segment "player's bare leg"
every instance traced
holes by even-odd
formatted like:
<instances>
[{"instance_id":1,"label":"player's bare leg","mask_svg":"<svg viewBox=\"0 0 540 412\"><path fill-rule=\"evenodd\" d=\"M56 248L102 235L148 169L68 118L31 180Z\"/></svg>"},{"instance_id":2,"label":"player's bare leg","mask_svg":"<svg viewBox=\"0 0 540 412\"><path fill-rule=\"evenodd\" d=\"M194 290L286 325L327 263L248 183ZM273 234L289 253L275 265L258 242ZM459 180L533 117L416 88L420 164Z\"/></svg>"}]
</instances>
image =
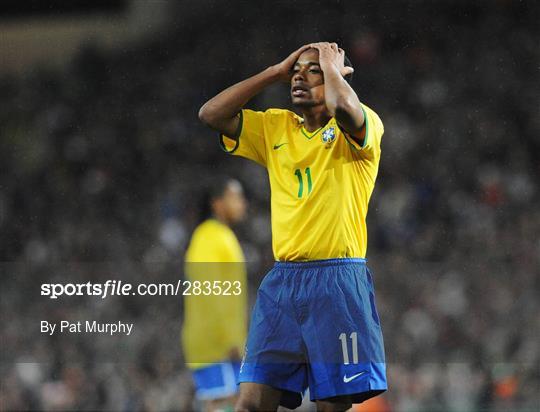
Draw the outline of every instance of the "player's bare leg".
<instances>
[{"instance_id":1,"label":"player's bare leg","mask_svg":"<svg viewBox=\"0 0 540 412\"><path fill-rule=\"evenodd\" d=\"M352 403L345 400L344 401L338 402L320 401L316 401L317 411L320 412L342 412L347 411L352 408Z\"/></svg>"},{"instance_id":2,"label":"player's bare leg","mask_svg":"<svg viewBox=\"0 0 540 412\"><path fill-rule=\"evenodd\" d=\"M240 391L239 398L234 411L239 412L268 411L276 411L278 408L282 392L279 390L267 385L257 383L243 382L240 385Z\"/></svg>"},{"instance_id":3,"label":"player's bare leg","mask_svg":"<svg viewBox=\"0 0 540 412\"><path fill-rule=\"evenodd\" d=\"M350 397L346 395L347 396L340 396L323 400L316 400L317 412L340 412L347 411L352 408L352 403Z\"/></svg>"}]
</instances>

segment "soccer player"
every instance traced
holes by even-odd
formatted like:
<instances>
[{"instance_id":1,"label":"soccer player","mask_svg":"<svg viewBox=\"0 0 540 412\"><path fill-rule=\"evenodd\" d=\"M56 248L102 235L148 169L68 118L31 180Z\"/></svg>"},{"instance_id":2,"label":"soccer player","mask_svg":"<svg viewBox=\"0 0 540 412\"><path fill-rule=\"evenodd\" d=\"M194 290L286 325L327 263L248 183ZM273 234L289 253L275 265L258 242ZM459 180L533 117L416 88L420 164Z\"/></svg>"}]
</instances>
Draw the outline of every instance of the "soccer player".
<instances>
[{"instance_id":1,"label":"soccer player","mask_svg":"<svg viewBox=\"0 0 540 412\"><path fill-rule=\"evenodd\" d=\"M191 284L184 301L185 312L182 336L183 348L187 366L192 370L196 391L195 396L203 405L204 411L233 410L238 390L237 381L241 356L247 333L247 317L246 276L245 259L239 243L230 226L245 218L246 204L241 184L236 180L229 178L215 178L209 187L202 205L203 215L208 218L194 230L185 258L185 272Z\"/></svg>"},{"instance_id":2,"label":"soccer player","mask_svg":"<svg viewBox=\"0 0 540 412\"><path fill-rule=\"evenodd\" d=\"M253 160L267 169L270 183L273 247L276 263L260 285L252 316L245 354L240 373L240 396L236 407L237 411L276 410L279 404L295 409L301 402L301 395L308 386L311 400L317 402L317 409L323 411L345 410L387 390L383 341L375 302L372 278L365 261L367 245L366 213L378 170L383 125L377 114L360 100L348 81L353 72L343 50L334 43L321 42L303 46L279 63L224 90L200 107L199 116L202 121L219 132L221 145L226 152ZM247 102L266 87L280 81L289 82L292 103L302 116L288 110L272 108L262 112L243 108Z\"/></svg>"}]
</instances>

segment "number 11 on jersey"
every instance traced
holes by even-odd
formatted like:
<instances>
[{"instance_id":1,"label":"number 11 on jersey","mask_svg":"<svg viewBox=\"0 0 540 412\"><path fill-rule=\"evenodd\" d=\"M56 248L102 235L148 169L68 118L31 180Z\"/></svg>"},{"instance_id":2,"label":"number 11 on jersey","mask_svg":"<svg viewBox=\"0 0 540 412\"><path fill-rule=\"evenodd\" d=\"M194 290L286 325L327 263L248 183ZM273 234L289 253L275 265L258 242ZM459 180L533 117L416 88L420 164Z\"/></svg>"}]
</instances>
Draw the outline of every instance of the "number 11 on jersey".
<instances>
[{"instance_id":1,"label":"number 11 on jersey","mask_svg":"<svg viewBox=\"0 0 540 412\"><path fill-rule=\"evenodd\" d=\"M303 194L303 190L304 186L302 173L301 169L296 169L294 173L297 177L299 182L298 194L298 198L302 198ZM308 185L307 195L311 194L312 188L312 182L310 166L305 169L305 173L307 178L307 187Z\"/></svg>"}]
</instances>

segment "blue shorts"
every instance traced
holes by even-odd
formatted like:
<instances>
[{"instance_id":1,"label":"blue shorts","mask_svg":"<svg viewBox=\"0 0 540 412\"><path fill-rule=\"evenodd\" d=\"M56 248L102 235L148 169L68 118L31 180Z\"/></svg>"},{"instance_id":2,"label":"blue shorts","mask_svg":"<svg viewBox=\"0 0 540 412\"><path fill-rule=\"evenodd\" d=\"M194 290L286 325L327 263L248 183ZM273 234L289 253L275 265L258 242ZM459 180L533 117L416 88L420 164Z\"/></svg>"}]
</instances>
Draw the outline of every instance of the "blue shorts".
<instances>
[{"instance_id":1,"label":"blue shorts","mask_svg":"<svg viewBox=\"0 0 540 412\"><path fill-rule=\"evenodd\" d=\"M382 333L375 304L373 281L365 260L348 258L301 262L277 262L272 270L265 277L259 289L255 306L253 310L245 355L240 371L239 382L253 382L265 384L284 391L280 404L291 409L300 406L303 392L309 387L311 401L348 395L353 403L359 403L383 392L387 389L385 360Z\"/></svg>"},{"instance_id":2,"label":"blue shorts","mask_svg":"<svg viewBox=\"0 0 540 412\"><path fill-rule=\"evenodd\" d=\"M230 397L236 394L238 390L237 382L240 364L235 362L224 362L210 365L193 371L193 375L196 391L196 398L200 400L212 400Z\"/></svg>"}]
</instances>

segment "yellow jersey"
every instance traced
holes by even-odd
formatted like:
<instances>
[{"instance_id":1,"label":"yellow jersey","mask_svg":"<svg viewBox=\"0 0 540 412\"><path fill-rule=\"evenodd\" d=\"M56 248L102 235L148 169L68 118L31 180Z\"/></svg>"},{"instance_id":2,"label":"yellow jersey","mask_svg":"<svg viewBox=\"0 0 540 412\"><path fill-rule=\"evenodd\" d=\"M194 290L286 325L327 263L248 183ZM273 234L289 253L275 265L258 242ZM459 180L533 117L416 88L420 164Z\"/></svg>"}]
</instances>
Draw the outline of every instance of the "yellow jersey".
<instances>
[{"instance_id":1,"label":"yellow jersey","mask_svg":"<svg viewBox=\"0 0 540 412\"><path fill-rule=\"evenodd\" d=\"M339 128L335 118L331 118L326 125L310 133L303 126L303 119L292 111L281 109L269 109L263 112L244 109L240 112L240 131L237 140L221 134L219 143L226 152L253 160L267 168L271 191L271 215L274 258L279 261L303 261L334 258L365 257L367 246L366 218L369 200L376 180L381 152L381 140L384 130L383 125L378 115L368 107L362 104L365 117L365 137L362 145L357 144L352 138Z\"/></svg>"},{"instance_id":2,"label":"yellow jersey","mask_svg":"<svg viewBox=\"0 0 540 412\"><path fill-rule=\"evenodd\" d=\"M214 219L208 219L197 227L192 236L185 258L185 268L186 278L190 283L190 288L184 287L187 293L184 297L184 320L182 334L182 343L186 363L191 370L228 360L232 349L236 347L241 355L247 335L247 278L245 260L241 247L233 231L226 225Z\"/></svg>"}]
</instances>

